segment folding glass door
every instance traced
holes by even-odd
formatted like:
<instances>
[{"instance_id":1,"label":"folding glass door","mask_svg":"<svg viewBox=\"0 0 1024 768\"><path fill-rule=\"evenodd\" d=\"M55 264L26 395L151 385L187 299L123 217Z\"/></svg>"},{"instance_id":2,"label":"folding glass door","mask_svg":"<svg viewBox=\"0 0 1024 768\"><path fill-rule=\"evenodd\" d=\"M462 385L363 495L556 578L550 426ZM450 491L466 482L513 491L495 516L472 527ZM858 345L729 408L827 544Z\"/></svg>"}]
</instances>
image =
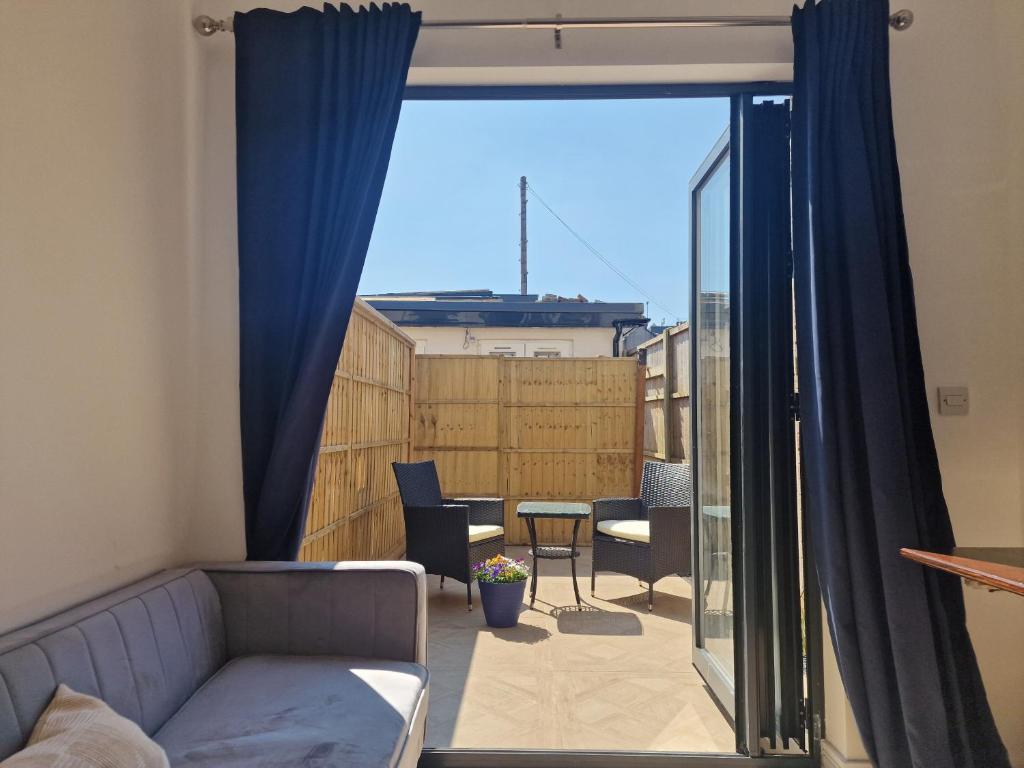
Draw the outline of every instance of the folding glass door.
<instances>
[{"instance_id":1,"label":"folding glass door","mask_svg":"<svg viewBox=\"0 0 1024 768\"><path fill-rule=\"evenodd\" d=\"M815 707L805 674L808 655L803 622L817 610L802 610L801 600L818 601L803 570L796 487L796 458L789 188L789 103L738 96L733 99L733 124L709 152L691 183L692 332L691 359L693 474L693 662L720 704L735 720L738 752L750 755L772 753L807 754L816 748L807 712Z\"/></svg>"}]
</instances>

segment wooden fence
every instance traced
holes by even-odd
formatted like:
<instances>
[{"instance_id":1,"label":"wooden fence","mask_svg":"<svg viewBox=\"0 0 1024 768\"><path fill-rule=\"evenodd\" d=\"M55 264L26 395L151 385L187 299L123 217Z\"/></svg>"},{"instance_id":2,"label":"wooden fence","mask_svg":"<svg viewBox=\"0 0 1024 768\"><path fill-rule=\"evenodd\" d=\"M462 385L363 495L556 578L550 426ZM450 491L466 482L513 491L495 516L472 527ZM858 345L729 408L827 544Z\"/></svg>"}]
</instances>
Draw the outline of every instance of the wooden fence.
<instances>
[{"instance_id":1,"label":"wooden fence","mask_svg":"<svg viewBox=\"0 0 1024 768\"><path fill-rule=\"evenodd\" d=\"M506 499L505 516L506 541L511 544L528 544L527 527L514 515L518 501L526 499L591 501L597 497L630 495L636 492L643 424L638 418L643 373L634 358L588 358L542 359L501 357L424 355L415 357L414 455L419 459L434 458L445 494L452 496L500 496ZM566 543L571 535L571 523L538 520L538 536L543 542ZM580 543L590 543L589 525L582 528Z\"/></svg>"},{"instance_id":2,"label":"wooden fence","mask_svg":"<svg viewBox=\"0 0 1024 768\"><path fill-rule=\"evenodd\" d=\"M305 561L394 558L404 553L404 527L400 502L390 462L409 460L410 450L414 340L364 302L358 299L354 308L328 402L311 504L299 559Z\"/></svg>"},{"instance_id":3,"label":"wooden fence","mask_svg":"<svg viewBox=\"0 0 1024 768\"><path fill-rule=\"evenodd\" d=\"M644 386L644 435L643 456L648 459L671 462L691 462L690 344L689 324L685 322L666 330L659 336L637 347L646 357L646 370Z\"/></svg>"}]
</instances>

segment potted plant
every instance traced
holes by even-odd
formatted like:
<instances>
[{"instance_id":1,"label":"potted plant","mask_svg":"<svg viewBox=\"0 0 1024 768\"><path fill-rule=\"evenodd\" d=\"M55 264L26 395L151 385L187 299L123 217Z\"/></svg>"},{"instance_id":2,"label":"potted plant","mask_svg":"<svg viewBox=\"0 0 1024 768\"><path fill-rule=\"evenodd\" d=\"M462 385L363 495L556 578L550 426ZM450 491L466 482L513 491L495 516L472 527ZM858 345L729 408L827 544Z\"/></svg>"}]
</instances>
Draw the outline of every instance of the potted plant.
<instances>
[{"instance_id":1,"label":"potted plant","mask_svg":"<svg viewBox=\"0 0 1024 768\"><path fill-rule=\"evenodd\" d=\"M519 610L522 605L529 568L522 559L512 559L500 555L473 566L473 576L477 581L487 625L496 628L514 627L518 624Z\"/></svg>"}]
</instances>

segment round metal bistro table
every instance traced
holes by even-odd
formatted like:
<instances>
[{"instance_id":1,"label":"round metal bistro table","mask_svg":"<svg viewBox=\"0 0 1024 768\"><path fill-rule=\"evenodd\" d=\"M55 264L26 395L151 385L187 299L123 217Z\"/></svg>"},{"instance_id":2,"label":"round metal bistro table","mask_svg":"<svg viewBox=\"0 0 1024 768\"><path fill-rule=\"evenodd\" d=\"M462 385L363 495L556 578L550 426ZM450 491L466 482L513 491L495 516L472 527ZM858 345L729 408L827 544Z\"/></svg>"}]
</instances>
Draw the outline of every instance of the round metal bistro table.
<instances>
[{"instance_id":1,"label":"round metal bistro table","mask_svg":"<svg viewBox=\"0 0 1024 768\"><path fill-rule=\"evenodd\" d=\"M572 580L577 606L582 606L577 582L576 559L580 554L577 545L578 532L581 522L589 518L592 509L588 503L545 501L523 501L517 505L517 516L526 521L531 543L530 554L533 560L530 596L530 607L532 608L536 597L538 574L538 560L547 559L551 560L569 559L571 564ZM572 540L570 546L537 546L536 519L573 520Z\"/></svg>"}]
</instances>

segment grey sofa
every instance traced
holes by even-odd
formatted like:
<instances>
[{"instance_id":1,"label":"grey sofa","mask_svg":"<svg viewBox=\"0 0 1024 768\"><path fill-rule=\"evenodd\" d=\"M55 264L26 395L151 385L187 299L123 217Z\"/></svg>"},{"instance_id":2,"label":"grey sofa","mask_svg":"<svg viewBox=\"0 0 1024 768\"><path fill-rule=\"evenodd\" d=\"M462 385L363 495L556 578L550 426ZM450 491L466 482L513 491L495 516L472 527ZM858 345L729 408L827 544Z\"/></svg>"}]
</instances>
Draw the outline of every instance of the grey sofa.
<instances>
[{"instance_id":1,"label":"grey sofa","mask_svg":"<svg viewBox=\"0 0 1024 768\"><path fill-rule=\"evenodd\" d=\"M421 566L406 562L359 563L247 563L207 565L167 571L0 638L0 761L21 748L59 683L100 698L139 725L165 748L172 766L370 766L411 768L418 760L423 740L427 708L425 575Z\"/></svg>"}]
</instances>

